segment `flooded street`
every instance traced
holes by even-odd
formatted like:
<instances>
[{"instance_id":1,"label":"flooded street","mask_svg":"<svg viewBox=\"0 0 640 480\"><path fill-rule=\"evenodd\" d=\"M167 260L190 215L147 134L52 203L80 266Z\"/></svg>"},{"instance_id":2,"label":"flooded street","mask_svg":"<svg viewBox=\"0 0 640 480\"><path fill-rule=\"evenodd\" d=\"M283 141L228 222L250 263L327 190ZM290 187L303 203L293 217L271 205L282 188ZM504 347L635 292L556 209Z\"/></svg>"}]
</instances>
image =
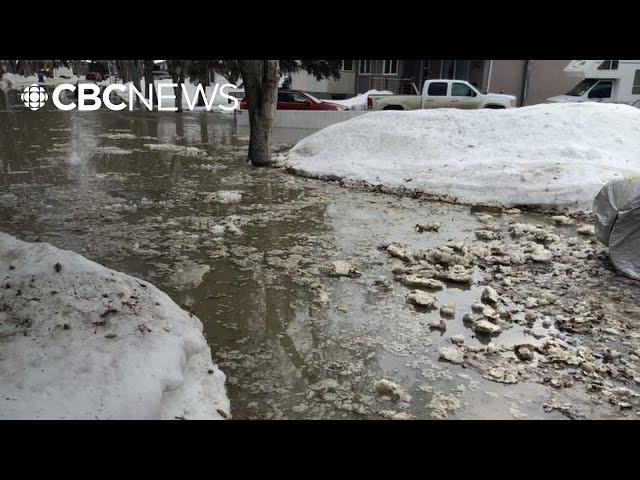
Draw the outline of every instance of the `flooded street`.
<instances>
[{"instance_id":1,"label":"flooded street","mask_svg":"<svg viewBox=\"0 0 640 480\"><path fill-rule=\"evenodd\" d=\"M207 113L77 112L6 110L0 111L0 230L28 241L41 241L75 251L103 265L152 282L202 321L215 361L225 374L234 419L320 418L324 419L439 418L638 418L639 284L616 274L593 237L576 232L586 219L553 220L550 215L475 208L345 188L337 184L293 176L281 168L255 169L246 165L248 130L236 127L232 116ZM407 301L417 282L411 275L434 279L433 289L419 288L438 298L434 308L418 308ZM282 153L310 131L274 131L274 151ZM469 315L479 310L502 330L487 336ZM472 281L452 281L451 269L427 268L431 264L464 266ZM433 250L443 247L457 259L433 261ZM528 261L495 260L521 250ZM333 271L335 261L346 261L356 272ZM486 286L491 284L501 296L487 301ZM392 244L407 250L407 259L387 247ZM417 227L437 223L431 230ZM441 310L452 303L454 312Z\"/></svg>"}]
</instances>

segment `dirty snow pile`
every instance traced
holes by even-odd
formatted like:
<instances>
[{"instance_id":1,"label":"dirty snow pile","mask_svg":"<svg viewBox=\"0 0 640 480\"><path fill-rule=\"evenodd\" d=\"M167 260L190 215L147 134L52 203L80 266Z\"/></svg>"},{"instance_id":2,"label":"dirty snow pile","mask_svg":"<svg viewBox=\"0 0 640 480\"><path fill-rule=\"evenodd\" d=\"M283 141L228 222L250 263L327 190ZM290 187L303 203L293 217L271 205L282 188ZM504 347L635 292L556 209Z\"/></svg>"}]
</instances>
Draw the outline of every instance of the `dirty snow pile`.
<instances>
[{"instance_id":1,"label":"dirty snow pile","mask_svg":"<svg viewBox=\"0 0 640 480\"><path fill-rule=\"evenodd\" d=\"M302 175L379 185L393 189L418 191L464 203L513 206L520 205L590 209L595 196L603 185L612 179L640 173L640 110L626 105L587 103L547 104L508 110L472 110L442 109L409 111L374 112L330 126L302 140L290 151L287 161L290 168Z\"/></svg>"},{"instance_id":2,"label":"dirty snow pile","mask_svg":"<svg viewBox=\"0 0 640 480\"><path fill-rule=\"evenodd\" d=\"M144 144L143 146L148 149L152 151L167 152L178 155L188 157L194 157L198 158L207 159L211 158L206 151L200 149L196 147L186 146L171 144Z\"/></svg>"},{"instance_id":3,"label":"dirty snow pile","mask_svg":"<svg viewBox=\"0 0 640 480\"><path fill-rule=\"evenodd\" d=\"M165 294L149 283L99 265L73 252L59 249L47 243L27 243L0 232L0 390L1 398L0 419L152 419L195 418L220 419L229 415L229 402L224 388L225 376L212 362L210 350L203 335L201 322L179 307Z\"/></svg>"},{"instance_id":4,"label":"dirty snow pile","mask_svg":"<svg viewBox=\"0 0 640 480\"><path fill-rule=\"evenodd\" d=\"M393 92L385 90L381 91L373 89L363 93L359 94L354 97L342 100L327 100L328 102L341 105L345 107L349 110L367 110L367 102L369 95L393 95Z\"/></svg>"},{"instance_id":5,"label":"dirty snow pile","mask_svg":"<svg viewBox=\"0 0 640 480\"><path fill-rule=\"evenodd\" d=\"M242 197L242 192L236 191L226 191L223 190L215 192L215 199L220 203L228 204L240 202Z\"/></svg>"}]
</instances>

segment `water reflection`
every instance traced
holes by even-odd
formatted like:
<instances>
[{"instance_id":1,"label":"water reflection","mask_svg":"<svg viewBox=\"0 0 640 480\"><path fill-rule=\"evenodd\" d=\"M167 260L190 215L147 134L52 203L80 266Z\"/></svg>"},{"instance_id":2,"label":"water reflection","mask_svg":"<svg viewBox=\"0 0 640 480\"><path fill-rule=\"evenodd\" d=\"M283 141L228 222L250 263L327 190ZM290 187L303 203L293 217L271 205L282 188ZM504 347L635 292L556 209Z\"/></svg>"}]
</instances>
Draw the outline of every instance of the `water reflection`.
<instances>
[{"instance_id":1,"label":"water reflection","mask_svg":"<svg viewBox=\"0 0 640 480\"><path fill-rule=\"evenodd\" d=\"M412 391L411 411L419 417L429 418L428 400L435 390L450 391L460 383L460 368L438 363L436 349L426 351L426 345L444 343L455 333L465 333L473 346L481 343L460 319L479 294L479 289L449 288L439 294L440 302L456 301L457 318L447 321L447 333L430 332L426 321L439 316L439 312L421 313L406 305L404 286L385 293L372 284L379 275L391 278L392 263L376 247L395 240L416 248L434 246L449 238L469 238L478 224L467 208L351 191L330 184L292 177L273 169L254 170L246 167L247 128L237 127L230 115L189 112L179 115L168 112L90 112L26 111L5 94L9 107L0 111L0 198L0 229L28 240L41 240L74 250L105 265L151 281L202 320L216 361L226 373L235 418L380 418L377 411L399 407L375 398L371 385L380 378L390 377ZM329 278L322 272L327 261L348 259L365 273L360 279ZM449 218L439 235L425 236L414 232L417 211L422 220ZM293 143L310 131L275 129L275 143ZM328 304L317 303L315 282L327 290ZM220 201L217 192L240 192L240 201ZM339 386L325 391L313 386L329 379ZM151 150L149 144L170 144L174 150ZM469 402L482 402L481 395L469 392Z\"/></svg>"}]
</instances>

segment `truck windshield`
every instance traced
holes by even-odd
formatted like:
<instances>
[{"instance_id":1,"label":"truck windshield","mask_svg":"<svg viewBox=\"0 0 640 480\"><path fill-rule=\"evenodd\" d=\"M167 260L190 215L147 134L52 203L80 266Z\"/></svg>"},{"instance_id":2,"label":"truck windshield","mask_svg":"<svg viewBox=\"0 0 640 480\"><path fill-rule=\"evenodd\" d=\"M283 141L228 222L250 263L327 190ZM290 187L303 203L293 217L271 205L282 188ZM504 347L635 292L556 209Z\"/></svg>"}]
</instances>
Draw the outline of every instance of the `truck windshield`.
<instances>
[{"instance_id":1,"label":"truck windshield","mask_svg":"<svg viewBox=\"0 0 640 480\"><path fill-rule=\"evenodd\" d=\"M574 87L570 91L565 94L568 96L581 96L589 90L597 81L597 79L584 79Z\"/></svg>"}]
</instances>

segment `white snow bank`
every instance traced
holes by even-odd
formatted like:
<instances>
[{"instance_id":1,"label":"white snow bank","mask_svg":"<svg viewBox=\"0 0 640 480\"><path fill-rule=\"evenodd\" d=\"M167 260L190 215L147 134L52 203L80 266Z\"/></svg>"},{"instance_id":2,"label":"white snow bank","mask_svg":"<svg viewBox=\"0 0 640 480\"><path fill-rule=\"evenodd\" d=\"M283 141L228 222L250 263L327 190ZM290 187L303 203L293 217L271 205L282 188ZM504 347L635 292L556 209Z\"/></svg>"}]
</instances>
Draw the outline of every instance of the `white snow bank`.
<instances>
[{"instance_id":1,"label":"white snow bank","mask_svg":"<svg viewBox=\"0 0 640 480\"><path fill-rule=\"evenodd\" d=\"M359 94L354 97L342 100L326 100L329 102L341 105L345 107L349 110L367 110L367 100L370 95L391 95L394 93L386 90L382 91L373 89L363 93Z\"/></svg>"},{"instance_id":2,"label":"white snow bank","mask_svg":"<svg viewBox=\"0 0 640 480\"><path fill-rule=\"evenodd\" d=\"M605 183L612 179L640 172L640 110L626 105L587 103L547 104L515 109L470 111L451 109L375 112L330 126L300 141L289 153L287 163L297 173L322 178L337 178L347 181L361 181L368 184L422 192L466 203L563 207L590 209L594 197Z\"/></svg>"},{"instance_id":3,"label":"white snow bank","mask_svg":"<svg viewBox=\"0 0 640 480\"><path fill-rule=\"evenodd\" d=\"M35 75L28 76L24 76L12 73L7 72L2 75L2 80L6 82L11 88L17 89L21 89L28 85L34 83L38 83Z\"/></svg>"},{"instance_id":4,"label":"white snow bank","mask_svg":"<svg viewBox=\"0 0 640 480\"><path fill-rule=\"evenodd\" d=\"M151 419L196 418L219 419L228 414L230 408L224 385L225 376L212 362L210 350L202 333L202 323L177 305L165 294L149 283L99 265L73 252L59 249L47 243L27 243L0 232L0 403L0 419Z\"/></svg>"},{"instance_id":5,"label":"white snow bank","mask_svg":"<svg viewBox=\"0 0 640 480\"><path fill-rule=\"evenodd\" d=\"M38 79L36 75L25 76L12 73L4 73L2 76L2 80L8 84L11 89L21 90L25 87L34 83L41 85L54 87L63 83L70 83L74 84L78 81L78 77L73 74L70 78L56 77L58 76L52 78L44 76L44 82L38 82Z\"/></svg>"}]
</instances>

